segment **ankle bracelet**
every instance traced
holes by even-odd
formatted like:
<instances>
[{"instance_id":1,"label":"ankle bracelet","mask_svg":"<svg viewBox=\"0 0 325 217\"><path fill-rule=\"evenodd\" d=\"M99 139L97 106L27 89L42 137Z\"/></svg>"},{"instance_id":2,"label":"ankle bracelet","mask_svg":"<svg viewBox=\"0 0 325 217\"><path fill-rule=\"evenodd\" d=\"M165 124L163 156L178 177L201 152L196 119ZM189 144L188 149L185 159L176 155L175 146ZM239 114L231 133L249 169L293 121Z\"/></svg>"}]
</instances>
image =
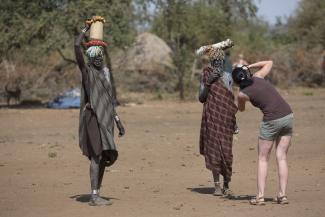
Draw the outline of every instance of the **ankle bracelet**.
<instances>
[{"instance_id":1,"label":"ankle bracelet","mask_svg":"<svg viewBox=\"0 0 325 217\"><path fill-rule=\"evenodd\" d=\"M99 194L99 190L95 189L97 190L92 190L91 193L92 194L98 195Z\"/></svg>"}]
</instances>

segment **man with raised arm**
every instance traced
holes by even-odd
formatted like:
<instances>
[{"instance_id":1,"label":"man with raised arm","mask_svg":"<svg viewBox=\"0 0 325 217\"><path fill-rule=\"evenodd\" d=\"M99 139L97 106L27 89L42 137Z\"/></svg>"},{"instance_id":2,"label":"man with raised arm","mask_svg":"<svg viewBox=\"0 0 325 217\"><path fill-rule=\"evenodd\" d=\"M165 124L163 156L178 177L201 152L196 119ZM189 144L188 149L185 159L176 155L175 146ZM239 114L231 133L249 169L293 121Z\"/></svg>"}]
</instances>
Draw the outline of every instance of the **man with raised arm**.
<instances>
[{"instance_id":1,"label":"man with raised arm","mask_svg":"<svg viewBox=\"0 0 325 217\"><path fill-rule=\"evenodd\" d=\"M103 53L103 46L107 45L99 38L94 39L90 35L91 41L85 44L88 48L86 52L88 59L87 65L83 58L83 54L81 50L81 45L86 33L95 22L104 22L104 18L96 16L86 22L86 26L75 40L75 53L77 62L82 76L80 113L79 136L79 144L82 151L90 160L90 172L91 194L89 205L95 206L100 205L109 205L113 203L99 196L99 191L103 178L105 167L111 166L117 159L118 155L113 137L114 120L119 131L119 136L124 136L125 130L120 119L116 112L113 104L112 89L112 85L110 81L109 70L104 64Z\"/></svg>"}]
</instances>

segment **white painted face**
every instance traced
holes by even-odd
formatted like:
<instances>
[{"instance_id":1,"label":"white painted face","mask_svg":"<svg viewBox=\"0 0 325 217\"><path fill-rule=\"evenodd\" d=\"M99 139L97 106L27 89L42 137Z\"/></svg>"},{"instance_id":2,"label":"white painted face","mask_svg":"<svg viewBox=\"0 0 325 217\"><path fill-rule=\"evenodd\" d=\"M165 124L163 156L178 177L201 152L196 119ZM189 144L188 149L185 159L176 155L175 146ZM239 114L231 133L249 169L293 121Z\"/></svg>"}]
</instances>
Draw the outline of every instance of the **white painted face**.
<instances>
[{"instance_id":1,"label":"white painted face","mask_svg":"<svg viewBox=\"0 0 325 217\"><path fill-rule=\"evenodd\" d=\"M223 62L225 62L221 59L215 59L211 61L211 66L214 68L218 68L223 67Z\"/></svg>"},{"instance_id":2,"label":"white painted face","mask_svg":"<svg viewBox=\"0 0 325 217\"><path fill-rule=\"evenodd\" d=\"M211 61L211 65L213 69L216 73L222 73L223 71L224 64L224 60L222 59L214 59Z\"/></svg>"},{"instance_id":3,"label":"white painted face","mask_svg":"<svg viewBox=\"0 0 325 217\"><path fill-rule=\"evenodd\" d=\"M94 66L97 68L99 68L103 67L104 60L103 57L103 48L100 46L92 46L87 49L86 53L89 59L89 62Z\"/></svg>"},{"instance_id":4,"label":"white painted face","mask_svg":"<svg viewBox=\"0 0 325 217\"><path fill-rule=\"evenodd\" d=\"M103 57L102 55L98 55L92 58L90 58L90 60L91 64L95 66L97 68L102 68L104 63Z\"/></svg>"}]
</instances>

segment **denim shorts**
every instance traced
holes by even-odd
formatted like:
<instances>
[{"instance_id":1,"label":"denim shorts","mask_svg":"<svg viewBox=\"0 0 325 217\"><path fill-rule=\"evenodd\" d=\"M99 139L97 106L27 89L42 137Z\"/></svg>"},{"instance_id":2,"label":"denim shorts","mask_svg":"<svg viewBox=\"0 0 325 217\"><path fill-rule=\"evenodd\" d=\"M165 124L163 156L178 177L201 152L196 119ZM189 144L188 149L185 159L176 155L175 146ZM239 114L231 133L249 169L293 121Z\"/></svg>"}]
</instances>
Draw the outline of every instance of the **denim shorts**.
<instances>
[{"instance_id":1,"label":"denim shorts","mask_svg":"<svg viewBox=\"0 0 325 217\"><path fill-rule=\"evenodd\" d=\"M293 126L294 118L293 113L290 114L281 118L269 121L261 122L260 127L260 133L259 138L266 140L273 141L277 139L278 137L283 136L291 136L293 131Z\"/></svg>"}]
</instances>

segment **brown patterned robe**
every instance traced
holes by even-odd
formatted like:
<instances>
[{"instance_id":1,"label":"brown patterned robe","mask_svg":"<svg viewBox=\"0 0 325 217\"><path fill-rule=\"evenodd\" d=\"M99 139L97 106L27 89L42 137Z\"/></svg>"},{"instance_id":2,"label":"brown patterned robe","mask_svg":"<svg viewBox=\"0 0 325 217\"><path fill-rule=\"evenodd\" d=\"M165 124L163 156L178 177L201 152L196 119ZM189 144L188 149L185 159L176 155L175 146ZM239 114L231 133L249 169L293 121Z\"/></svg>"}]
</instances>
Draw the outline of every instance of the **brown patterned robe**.
<instances>
[{"instance_id":1,"label":"brown patterned robe","mask_svg":"<svg viewBox=\"0 0 325 217\"><path fill-rule=\"evenodd\" d=\"M232 148L233 135L236 123L235 115L237 111L237 107L234 102L234 94L225 87L221 79L219 79L211 85L207 99L203 106L203 110L200 134L200 154L204 155L205 157L206 168L217 172L223 176L225 180L231 181L232 169L232 163L233 159ZM208 67L203 70L203 82L206 83L209 75L212 71L212 69Z\"/></svg>"}]
</instances>

